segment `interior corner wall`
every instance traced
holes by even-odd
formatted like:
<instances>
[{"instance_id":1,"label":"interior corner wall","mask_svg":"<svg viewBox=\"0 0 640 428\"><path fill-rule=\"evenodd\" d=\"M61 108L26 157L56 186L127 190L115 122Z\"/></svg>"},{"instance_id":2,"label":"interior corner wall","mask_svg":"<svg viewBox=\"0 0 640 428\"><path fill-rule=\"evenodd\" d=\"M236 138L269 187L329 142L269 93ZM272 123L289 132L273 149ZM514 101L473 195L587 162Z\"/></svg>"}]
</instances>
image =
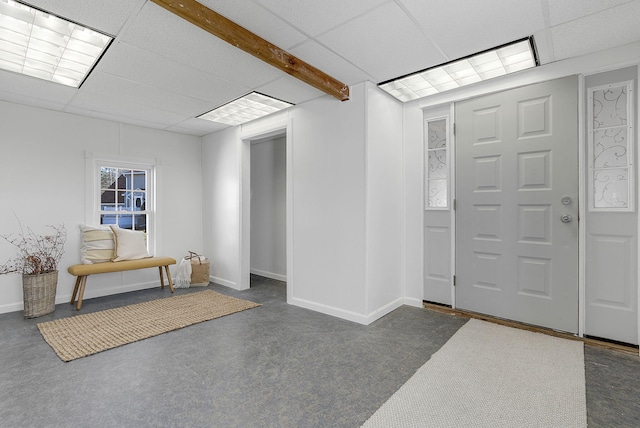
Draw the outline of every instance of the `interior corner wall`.
<instances>
[{"instance_id":1,"label":"interior corner wall","mask_svg":"<svg viewBox=\"0 0 640 428\"><path fill-rule=\"evenodd\" d=\"M291 111L292 125L292 164L289 172L292 176L293 248L287 250L293 252L293 275L294 281L288 301L293 304L361 323L366 319L365 272L366 239L365 232L366 189L365 150L365 85L361 84L350 88L350 100L341 102L329 97L323 97L297 106Z\"/></svg>"},{"instance_id":2,"label":"interior corner wall","mask_svg":"<svg viewBox=\"0 0 640 428\"><path fill-rule=\"evenodd\" d=\"M202 140L202 174L203 225L202 234L204 241L204 253L211 261L210 275L213 282L236 289L240 287L240 232L241 224L240 219L241 151L240 128L235 127L205 136Z\"/></svg>"},{"instance_id":3,"label":"interior corner wall","mask_svg":"<svg viewBox=\"0 0 640 428\"><path fill-rule=\"evenodd\" d=\"M157 160L156 215L156 254L180 259L188 250L201 251L203 242L200 231L202 222L201 188L201 145L199 137L185 135L63 113L6 102L0 102L0 183L0 234L16 233L21 222L23 227L30 227L36 232L47 232L46 225L64 224L68 235L64 255L60 263L56 303L69 302L76 278L67 273L67 267L80 262L80 224L92 222L86 218L86 153L90 153ZM89 279L84 299L157 286L159 279L157 270L145 270L97 275ZM22 310L22 282L19 274L0 275L0 313ZM16 255L15 248L0 240L0 264Z\"/></svg>"},{"instance_id":4,"label":"interior corner wall","mask_svg":"<svg viewBox=\"0 0 640 428\"><path fill-rule=\"evenodd\" d=\"M370 322L405 303L420 305L421 301L413 302L405 301L403 294L402 279L403 205L402 192L402 105L374 85L369 83L367 87L366 167L367 173L366 191L367 241L366 247L367 263L366 280L367 302L367 314Z\"/></svg>"}]
</instances>

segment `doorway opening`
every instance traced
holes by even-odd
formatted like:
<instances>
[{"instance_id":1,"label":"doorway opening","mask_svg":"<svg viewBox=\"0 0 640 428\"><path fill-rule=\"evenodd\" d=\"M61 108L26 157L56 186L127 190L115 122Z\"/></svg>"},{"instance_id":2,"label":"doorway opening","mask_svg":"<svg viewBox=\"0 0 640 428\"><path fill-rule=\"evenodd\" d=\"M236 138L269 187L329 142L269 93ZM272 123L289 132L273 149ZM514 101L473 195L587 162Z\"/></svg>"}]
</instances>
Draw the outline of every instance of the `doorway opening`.
<instances>
[{"instance_id":1,"label":"doorway opening","mask_svg":"<svg viewBox=\"0 0 640 428\"><path fill-rule=\"evenodd\" d=\"M286 287L287 303L293 297L293 227L292 146L291 119L286 118L271 122L266 126L243 129L240 142L239 168L241 172L240 199L240 208L239 289L249 289L256 278L259 284L278 284Z\"/></svg>"},{"instance_id":2,"label":"doorway opening","mask_svg":"<svg viewBox=\"0 0 640 428\"><path fill-rule=\"evenodd\" d=\"M276 281L286 282L287 276L286 253L286 144L286 136L284 134L251 141L250 154L250 261L251 286L255 281L255 276L266 278Z\"/></svg>"}]
</instances>

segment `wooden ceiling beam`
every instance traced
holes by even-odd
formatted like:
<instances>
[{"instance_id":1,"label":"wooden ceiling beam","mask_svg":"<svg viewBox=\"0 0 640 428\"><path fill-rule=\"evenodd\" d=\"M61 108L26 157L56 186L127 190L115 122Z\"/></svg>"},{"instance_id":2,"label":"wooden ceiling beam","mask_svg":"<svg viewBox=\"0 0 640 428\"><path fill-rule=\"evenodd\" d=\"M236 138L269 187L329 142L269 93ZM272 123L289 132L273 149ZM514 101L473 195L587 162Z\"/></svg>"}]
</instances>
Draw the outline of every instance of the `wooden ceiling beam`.
<instances>
[{"instance_id":1,"label":"wooden ceiling beam","mask_svg":"<svg viewBox=\"0 0 640 428\"><path fill-rule=\"evenodd\" d=\"M194 0L151 0L151 1L193 24L246 52L306 83L342 101L349 100L349 90L348 86L285 51L237 24Z\"/></svg>"}]
</instances>

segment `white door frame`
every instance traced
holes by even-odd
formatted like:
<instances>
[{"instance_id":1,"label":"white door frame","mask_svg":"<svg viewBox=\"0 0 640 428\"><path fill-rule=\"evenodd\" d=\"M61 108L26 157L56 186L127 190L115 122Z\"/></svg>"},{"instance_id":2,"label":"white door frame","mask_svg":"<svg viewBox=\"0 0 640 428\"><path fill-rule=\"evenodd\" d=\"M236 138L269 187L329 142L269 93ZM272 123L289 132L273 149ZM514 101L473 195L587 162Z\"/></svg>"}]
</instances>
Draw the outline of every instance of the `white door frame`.
<instances>
[{"instance_id":1,"label":"white door frame","mask_svg":"<svg viewBox=\"0 0 640 428\"><path fill-rule=\"evenodd\" d=\"M584 76L579 74L578 85L578 154L578 213L579 217L578 252L578 337L584 337L585 311L585 260L586 224L584 217L580 214L585 212L585 163L584 155L585 150L584 141ZM451 214L451 248L450 263L452 275L455 275L456 269L455 263L456 257L456 213L455 209L456 189L455 177L456 167L455 157L456 143L456 132L451 132L451 152L449 169L451 201L452 205ZM463 98L449 103L451 126L455 126L455 103L467 98ZM452 280L451 289L452 308L456 309L456 298L455 287ZM428 112L439 106L430 106L423 109L423 120L428 119ZM424 278L424 264L422 277ZM424 162L423 164L423 175L424 173ZM422 230L424 230L424 220ZM424 190L422 194L424 199ZM424 244L422 250L424 251Z\"/></svg>"},{"instance_id":2,"label":"white door frame","mask_svg":"<svg viewBox=\"0 0 640 428\"><path fill-rule=\"evenodd\" d=\"M240 134L239 161L240 180L239 193L240 220L239 225L239 258L240 262L239 271L239 290L250 288L250 227L251 223L250 186L251 179L250 172L250 149L252 142L266 138L285 135L286 141L286 263L287 275L286 287L288 304L293 294L294 278L293 259L294 255L293 246L293 149L292 121L289 117L256 126L244 125Z\"/></svg>"}]
</instances>

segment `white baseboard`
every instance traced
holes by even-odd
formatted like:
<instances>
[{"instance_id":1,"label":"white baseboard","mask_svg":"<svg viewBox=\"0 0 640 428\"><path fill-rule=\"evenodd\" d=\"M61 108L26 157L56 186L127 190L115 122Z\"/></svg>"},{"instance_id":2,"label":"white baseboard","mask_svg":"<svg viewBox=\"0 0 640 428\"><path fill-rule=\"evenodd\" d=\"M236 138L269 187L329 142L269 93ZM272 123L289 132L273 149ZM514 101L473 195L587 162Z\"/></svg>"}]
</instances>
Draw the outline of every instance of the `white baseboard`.
<instances>
[{"instance_id":1,"label":"white baseboard","mask_svg":"<svg viewBox=\"0 0 640 428\"><path fill-rule=\"evenodd\" d=\"M288 303L297 306L350 321L365 325L367 325L373 322L399 307L403 305L403 300L400 298L377 309L366 315L329 306L293 297L295 298L288 299Z\"/></svg>"},{"instance_id":2,"label":"white baseboard","mask_svg":"<svg viewBox=\"0 0 640 428\"><path fill-rule=\"evenodd\" d=\"M216 284L221 285L237 290L239 290L239 288L235 282L220 278L214 276L210 276L209 278L211 282L215 283Z\"/></svg>"},{"instance_id":3,"label":"white baseboard","mask_svg":"<svg viewBox=\"0 0 640 428\"><path fill-rule=\"evenodd\" d=\"M93 287L89 284L86 289L85 293L83 297L83 301L94 298L134 291L152 288L160 287L160 282L159 281L153 281L141 283L122 285L119 286L106 288L101 286ZM0 313L6 313L20 311L24 310L24 303L22 302L18 302L0 305ZM56 295L55 304L69 303L71 301L72 291L71 292L58 294ZM164 288L169 289L167 283Z\"/></svg>"},{"instance_id":4,"label":"white baseboard","mask_svg":"<svg viewBox=\"0 0 640 428\"><path fill-rule=\"evenodd\" d=\"M288 280L287 279L286 275L283 275L270 272L257 269L250 269L250 273L256 275L276 280L285 282Z\"/></svg>"},{"instance_id":5,"label":"white baseboard","mask_svg":"<svg viewBox=\"0 0 640 428\"><path fill-rule=\"evenodd\" d=\"M403 304L405 305L422 308L423 306L423 300L421 299L413 298L409 298L405 297L403 300Z\"/></svg>"}]
</instances>

